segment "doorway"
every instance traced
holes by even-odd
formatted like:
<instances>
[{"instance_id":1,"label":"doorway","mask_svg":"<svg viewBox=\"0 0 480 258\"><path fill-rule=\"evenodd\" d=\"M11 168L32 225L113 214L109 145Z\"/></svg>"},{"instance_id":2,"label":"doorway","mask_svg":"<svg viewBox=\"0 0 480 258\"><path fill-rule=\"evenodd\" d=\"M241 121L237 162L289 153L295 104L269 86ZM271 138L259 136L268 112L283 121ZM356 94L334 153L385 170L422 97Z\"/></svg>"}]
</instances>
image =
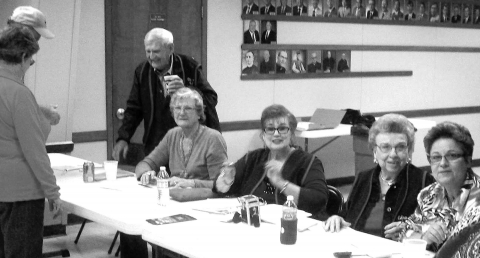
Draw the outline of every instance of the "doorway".
<instances>
[{"instance_id":1,"label":"doorway","mask_svg":"<svg viewBox=\"0 0 480 258\"><path fill-rule=\"evenodd\" d=\"M112 155L112 148L116 141L118 133L118 128L122 125L121 116L116 114L119 109L124 109L132 87L135 68L143 61L146 61L143 38L149 30L156 27L164 28L172 32L174 37L175 52L191 56L201 64L206 75L206 16L203 12L206 0L197 1L185 0L105 0L106 69L107 123L107 155L109 159ZM132 171L137 163L144 157L142 140L144 128L142 121L130 142L127 159L119 161L119 165L124 169Z\"/></svg>"}]
</instances>

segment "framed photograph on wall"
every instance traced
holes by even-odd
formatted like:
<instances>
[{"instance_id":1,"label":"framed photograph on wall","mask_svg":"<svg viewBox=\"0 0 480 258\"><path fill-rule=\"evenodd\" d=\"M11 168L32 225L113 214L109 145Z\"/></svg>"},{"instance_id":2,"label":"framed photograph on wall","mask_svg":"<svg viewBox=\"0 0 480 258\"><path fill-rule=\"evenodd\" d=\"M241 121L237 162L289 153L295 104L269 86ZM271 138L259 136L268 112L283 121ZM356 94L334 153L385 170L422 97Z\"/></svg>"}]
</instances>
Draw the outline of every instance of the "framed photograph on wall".
<instances>
[{"instance_id":1,"label":"framed photograph on wall","mask_svg":"<svg viewBox=\"0 0 480 258\"><path fill-rule=\"evenodd\" d=\"M289 51L285 50L277 50L276 53L276 74L280 74L291 73L290 64Z\"/></svg>"},{"instance_id":2,"label":"framed photograph on wall","mask_svg":"<svg viewBox=\"0 0 480 258\"><path fill-rule=\"evenodd\" d=\"M324 0L324 5L323 3L324 9L323 17L331 18L336 17L337 17L337 8L336 10L337 3L336 5L336 0Z\"/></svg>"},{"instance_id":3,"label":"framed photograph on wall","mask_svg":"<svg viewBox=\"0 0 480 258\"><path fill-rule=\"evenodd\" d=\"M405 0L405 6L404 11L405 9L404 16L404 20L408 21L412 21L416 20L417 16L415 12L416 8L416 1L414 0Z\"/></svg>"},{"instance_id":4,"label":"framed photograph on wall","mask_svg":"<svg viewBox=\"0 0 480 258\"><path fill-rule=\"evenodd\" d=\"M349 50L337 50L336 53L336 55L338 59L337 66L337 70L339 73L346 72L350 72L351 62L351 51Z\"/></svg>"},{"instance_id":5,"label":"framed photograph on wall","mask_svg":"<svg viewBox=\"0 0 480 258\"><path fill-rule=\"evenodd\" d=\"M474 11L473 20L473 24L478 25L480 24L480 5L474 5L473 10L474 8L473 13Z\"/></svg>"},{"instance_id":6,"label":"framed photograph on wall","mask_svg":"<svg viewBox=\"0 0 480 258\"><path fill-rule=\"evenodd\" d=\"M322 63L321 65L322 59L322 51L320 50L310 50L309 52L308 50L307 67L307 72L310 73L321 73L323 72L322 67Z\"/></svg>"},{"instance_id":7,"label":"framed photograph on wall","mask_svg":"<svg viewBox=\"0 0 480 258\"><path fill-rule=\"evenodd\" d=\"M351 0L339 0L338 7L338 17L343 18L349 18L351 15Z\"/></svg>"},{"instance_id":8,"label":"framed photograph on wall","mask_svg":"<svg viewBox=\"0 0 480 258\"><path fill-rule=\"evenodd\" d=\"M449 23L450 21L450 3L442 3L441 6L440 22L443 23Z\"/></svg>"},{"instance_id":9,"label":"framed photograph on wall","mask_svg":"<svg viewBox=\"0 0 480 258\"><path fill-rule=\"evenodd\" d=\"M263 15L276 15L276 1L274 0L258 0L261 2L260 5L260 14Z\"/></svg>"},{"instance_id":10,"label":"framed photograph on wall","mask_svg":"<svg viewBox=\"0 0 480 258\"><path fill-rule=\"evenodd\" d=\"M321 0L311 0L309 6L309 16L316 17L323 17L323 1Z\"/></svg>"},{"instance_id":11,"label":"framed photograph on wall","mask_svg":"<svg viewBox=\"0 0 480 258\"><path fill-rule=\"evenodd\" d=\"M244 37L243 43L246 44L260 44L259 21L255 20L245 20L244 23Z\"/></svg>"},{"instance_id":12,"label":"framed photograph on wall","mask_svg":"<svg viewBox=\"0 0 480 258\"><path fill-rule=\"evenodd\" d=\"M400 0L392 0L392 12L391 16L392 20L404 20L404 10L403 5L402 5Z\"/></svg>"},{"instance_id":13,"label":"framed photograph on wall","mask_svg":"<svg viewBox=\"0 0 480 258\"><path fill-rule=\"evenodd\" d=\"M259 9L258 0L242 0L242 14L259 14Z\"/></svg>"},{"instance_id":14,"label":"framed photograph on wall","mask_svg":"<svg viewBox=\"0 0 480 258\"><path fill-rule=\"evenodd\" d=\"M465 3L463 6L463 15L462 24L472 24L473 19L472 16L473 5L468 3Z\"/></svg>"},{"instance_id":15,"label":"framed photograph on wall","mask_svg":"<svg viewBox=\"0 0 480 258\"><path fill-rule=\"evenodd\" d=\"M261 44L276 44L277 42L277 31L276 29L277 25L277 21L271 20L273 21L267 20L262 20L261 23L261 28L262 33L261 34Z\"/></svg>"},{"instance_id":16,"label":"framed photograph on wall","mask_svg":"<svg viewBox=\"0 0 480 258\"><path fill-rule=\"evenodd\" d=\"M452 7L451 8L452 12L451 21L453 23L461 23L461 4L454 2L456 3L452 3Z\"/></svg>"},{"instance_id":17,"label":"framed photograph on wall","mask_svg":"<svg viewBox=\"0 0 480 258\"><path fill-rule=\"evenodd\" d=\"M430 3L430 12L429 21L433 23L439 23L440 21L439 4L439 2L433 1L431 2Z\"/></svg>"},{"instance_id":18,"label":"framed photograph on wall","mask_svg":"<svg viewBox=\"0 0 480 258\"><path fill-rule=\"evenodd\" d=\"M242 76L246 76L250 75L257 74L259 73L258 62L258 51L254 50L243 50L242 53L242 70L241 74Z\"/></svg>"},{"instance_id":19,"label":"framed photograph on wall","mask_svg":"<svg viewBox=\"0 0 480 258\"><path fill-rule=\"evenodd\" d=\"M291 69L293 73L306 73L306 62L305 64L306 56L306 51L304 50L292 50L291 52L292 60L292 64Z\"/></svg>"},{"instance_id":20,"label":"framed photograph on wall","mask_svg":"<svg viewBox=\"0 0 480 258\"><path fill-rule=\"evenodd\" d=\"M294 4L295 3L293 7L293 16L308 16L308 1L306 0L293 0Z\"/></svg>"},{"instance_id":21,"label":"framed photograph on wall","mask_svg":"<svg viewBox=\"0 0 480 258\"><path fill-rule=\"evenodd\" d=\"M277 0L276 4L277 12L276 10L277 15L281 15L292 16L292 0Z\"/></svg>"},{"instance_id":22,"label":"framed photograph on wall","mask_svg":"<svg viewBox=\"0 0 480 258\"><path fill-rule=\"evenodd\" d=\"M259 73L262 74L275 74L275 63L276 65L275 54L276 56L275 50L259 50L259 60L260 58Z\"/></svg>"},{"instance_id":23,"label":"framed photograph on wall","mask_svg":"<svg viewBox=\"0 0 480 258\"><path fill-rule=\"evenodd\" d=\"M352 16L351 17L359 19L360 18L366 18L366 11L365 4L369 2L364 2L367 0L352 0L352 5L351 12Z\"/></svg>"},{"instance_id":24,"label":"framed photograph on wall","mask_svg":"<svg viewBox=\"0 0 480 258\"><path fill-rule=\"evenodd\" d=\"M324 50L322 53L323 59L322 63L323 67L323 71L326 73L332 73L336 72L336 57L335 59L336 54L335 50Z\"/></svg>"}]
</instances>

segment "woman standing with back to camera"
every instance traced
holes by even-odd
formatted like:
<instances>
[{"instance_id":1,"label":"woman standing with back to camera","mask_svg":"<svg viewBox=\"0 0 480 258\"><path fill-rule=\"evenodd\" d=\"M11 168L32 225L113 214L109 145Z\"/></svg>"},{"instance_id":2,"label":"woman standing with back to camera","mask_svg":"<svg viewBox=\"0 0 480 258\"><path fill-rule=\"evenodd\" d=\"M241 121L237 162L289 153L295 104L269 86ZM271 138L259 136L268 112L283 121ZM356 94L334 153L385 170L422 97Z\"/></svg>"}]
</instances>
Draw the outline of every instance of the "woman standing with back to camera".
<instances>
[{"instance_id":1,"label":"woman standing with back to camera","mask_svg":"<svg viewBox=\"0 0 480 258\"><path fill-rule=\"evenodd\" d=\"M39 49L38 43L29 28L21 25L13 25L0 32L0 179L0 258L21 258L42 257L44 208L46 197L49 202L50 210L54 210L54 217L59 215L61 204L59 190L45 148L46 141L51 128L50 121L45 118L40 109L33 94L23 83L23 78L26 72L35 62L32 58Z\"/></svg>"}]
</instances>

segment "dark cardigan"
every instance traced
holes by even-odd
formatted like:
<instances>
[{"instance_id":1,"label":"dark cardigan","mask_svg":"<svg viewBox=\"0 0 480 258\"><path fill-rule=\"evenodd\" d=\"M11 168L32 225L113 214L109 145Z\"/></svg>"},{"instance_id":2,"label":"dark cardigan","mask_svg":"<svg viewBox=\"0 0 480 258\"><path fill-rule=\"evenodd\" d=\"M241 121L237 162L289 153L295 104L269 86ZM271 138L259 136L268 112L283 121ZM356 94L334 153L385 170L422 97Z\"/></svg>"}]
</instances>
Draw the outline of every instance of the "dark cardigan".
<instances>
[{"instance_id":1,"label":"dark cardigan","mask_svg":"<svg viewBox=\"0 0 480 258\"><path fill-rule=\"evenodd\" d=\"M322 163L319 159L304 151L297 149L291 153L282 170L282 177L287 180L301 187L299 197L298 208L310 213L315 217L319 214L324 214L328 198L328 192ZM236 171L235 182L226 194L238 196L252 194L263 180L266 175L264 167L270 152L268 149L258 149L248 153L236 162L235 167ZM276 204L282 205L286 200L286 196L279 193L280 189L276 189L275 194ZM309 171L306 170L312 161Z\"/></svg>"},{"instance_id":2,"label":"dark cardigan","mask_svg":"<svg viewBox=\"0 0 480 258\"><path fill-rule=\"evenodd\" d=\"M406 218L414 212L417 205L417 196L421 189L435 181L433 177L429 173L418 168L411 164L407 164L402 170L397 178L396 182L389 189L385 197L385 202L384 213L382 223L382 228L393 222ZM362 231L373 207L380 197L380 189L379 174L381 169L378 165L374 168L366 171L360 172L357 176L347 202L344 216L347 222L352 223L351 228Z\"/></svg>"}]
</instances>

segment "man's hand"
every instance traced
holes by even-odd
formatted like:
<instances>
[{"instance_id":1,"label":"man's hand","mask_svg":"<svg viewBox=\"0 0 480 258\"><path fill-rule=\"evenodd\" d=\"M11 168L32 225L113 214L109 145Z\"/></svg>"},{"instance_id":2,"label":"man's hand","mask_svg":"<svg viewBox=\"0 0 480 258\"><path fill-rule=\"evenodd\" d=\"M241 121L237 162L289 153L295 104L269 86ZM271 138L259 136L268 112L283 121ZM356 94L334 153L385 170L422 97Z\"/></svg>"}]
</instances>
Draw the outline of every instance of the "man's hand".
<instances>
[{"instance_id":1,"label":"man's hand","mask_svg":"<svg viewBox=\"0 0 480 258\"><path fill-rule=\"evenodd\" d=\"M49 209L52 213L53 211L53 219L55 219L60 215L61 215L63 208L62 209L63 204L62 200L59 198L57 199L48 199L49 207Z\"/></svg>"},{"instance_id":2,"label":"man's hand","mask_svg":"<svg viewBox=\"0 0 480 258\"><path fill-rule=\"evenodd\" d=\"M166 84L166 88L167 92L169 95L173 95L177 90L183 87L185 87L182 79L177 75L171 75L163 77Z\"/></svg>"},{"instance_id":3,"label":"man's hand","mask_svg":"<svg viewBox=\"0 0 480 258\"><path fill-rule=\"evenodd\" d=\"M120 160L120 156L123 152L123 158L125 159L127 155L128 151L128 143L124 140L119 140L115 145L113 149L112 158L115 160L119 161Z\"/></svg>"}]
</instances>

